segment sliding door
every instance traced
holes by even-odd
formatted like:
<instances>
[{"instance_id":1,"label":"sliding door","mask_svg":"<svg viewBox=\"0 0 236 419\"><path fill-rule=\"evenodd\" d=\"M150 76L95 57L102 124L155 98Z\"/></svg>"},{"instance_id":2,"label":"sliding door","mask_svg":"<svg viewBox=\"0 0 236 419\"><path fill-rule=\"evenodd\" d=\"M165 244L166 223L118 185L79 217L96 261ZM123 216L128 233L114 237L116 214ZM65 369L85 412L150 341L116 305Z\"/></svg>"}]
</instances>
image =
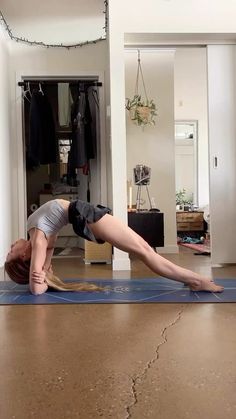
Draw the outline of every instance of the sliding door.
<instances>
[{"instance_id":1,"label":"sliding door","mask_svg":"<svg viewBox=\"0 0 236 419\"><path fill-rule=\"evenodd\" d=\"M209 123L210 195L210 229L212 249L212 264L231 263L236 263L236 45L213 45L207 47L208 81L208 101Z\"/></svg>"}]
</instances>

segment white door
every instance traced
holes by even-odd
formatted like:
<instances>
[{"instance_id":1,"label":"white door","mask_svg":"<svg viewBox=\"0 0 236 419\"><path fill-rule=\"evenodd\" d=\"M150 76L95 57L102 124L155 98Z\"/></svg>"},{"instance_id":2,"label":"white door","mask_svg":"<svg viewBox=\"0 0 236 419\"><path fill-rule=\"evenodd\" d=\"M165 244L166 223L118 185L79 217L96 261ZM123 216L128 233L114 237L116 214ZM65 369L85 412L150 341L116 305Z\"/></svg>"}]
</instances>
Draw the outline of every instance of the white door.
<instances>
[{"instance_id":1,"label":"white door","mask_svg":"<svg viewBox=\"0 0 236 419\"><path fill-rule=\"evenodd\" d=\"M212 264L231 263L236 263L236 45L213 45L207 47L208 81L209 142L210 188L210 229L212 249Z\"/></svg>"}]
</instances>

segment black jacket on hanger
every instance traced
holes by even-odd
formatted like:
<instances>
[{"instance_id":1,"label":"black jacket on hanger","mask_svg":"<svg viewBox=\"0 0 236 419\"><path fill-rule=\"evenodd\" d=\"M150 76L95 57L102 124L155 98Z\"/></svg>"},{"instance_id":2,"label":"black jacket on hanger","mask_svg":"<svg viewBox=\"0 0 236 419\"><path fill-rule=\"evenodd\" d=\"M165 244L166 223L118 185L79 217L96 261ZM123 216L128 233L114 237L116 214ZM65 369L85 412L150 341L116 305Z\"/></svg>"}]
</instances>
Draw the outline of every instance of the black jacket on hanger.
<instances>
[{"instance_id":1,"label":"black jacket on hanger","mask_svg":"<svg viewBox=\"0 0 236 419\"><path fill-rule=\"evenodd\" d=\"M71 172L77 168L85 168L89 165L89 160L95 158L95 154L94 133L92 133L92 120L88 95L87 90L80 89L79 94L76 100L72 106L71 118L72 122L72 142L70 151L68 164L69 166L69 172ZM94 128L96 131L96 127L93 127Z\"/></svg>"},{"instance_id":2,"label":"black jacket on hanger","mask_svg":"<svg viewBox=\"0 0 236 419\"><path fill-rule=\"evenodd\" d=\"M57 145L55 127L52 109L47 96L35 90L32 95L30 106L29 121L29 139L26 152L27 158L27 168L33 168L43 164L57 163Z\"/></svg>"}]
</instances>

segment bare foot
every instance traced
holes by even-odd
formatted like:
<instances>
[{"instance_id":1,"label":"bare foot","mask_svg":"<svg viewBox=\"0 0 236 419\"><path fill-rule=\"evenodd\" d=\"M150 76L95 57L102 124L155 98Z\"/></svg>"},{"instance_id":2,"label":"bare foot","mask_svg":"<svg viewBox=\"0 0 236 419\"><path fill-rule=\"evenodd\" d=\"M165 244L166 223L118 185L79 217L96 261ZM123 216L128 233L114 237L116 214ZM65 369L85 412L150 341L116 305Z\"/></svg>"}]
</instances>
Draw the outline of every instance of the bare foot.
<instances>
[{"instance_id":1,"label":"bare foot","mask_svg":"<svg viewBox=\"0 0 236 419\"><path fill-rule=\"evenodd\" d=\"M199 283L190 286L190 290L195 291L200 291L217 292L223 292L224 288L225 287L215 284L213 280L209 280L205 279L207 280L199 280Z\"/></svg>"}]
</instances>

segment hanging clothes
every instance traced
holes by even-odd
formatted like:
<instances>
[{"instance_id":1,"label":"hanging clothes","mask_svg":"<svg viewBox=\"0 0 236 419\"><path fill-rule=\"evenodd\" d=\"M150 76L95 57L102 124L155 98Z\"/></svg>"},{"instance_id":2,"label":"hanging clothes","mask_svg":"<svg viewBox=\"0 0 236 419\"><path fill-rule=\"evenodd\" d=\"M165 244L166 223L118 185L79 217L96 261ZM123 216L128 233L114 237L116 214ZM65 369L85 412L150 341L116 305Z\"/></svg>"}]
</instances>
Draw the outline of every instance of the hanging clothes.
<instances>
[{"instance_id":1,"label":"hanging clothes","mask_svg":"<svg viewBox=\"0 0 236 419\"><path fill-rule=\"evenodd\" d=\"M71 119L71 107L73 102L72 97L69 86L69 83L58 83L58 117L59 125L62 127L68 127L70 123Z\"/></svg>"},{"instance_id":2,"label":"hanging clothes","mask_svg":"<svg viewBox=\"0 0 236 419\"><path fill-rule=\"evenodd\" d=\"M96 158L95 157L95 144L94 139L96 136L96 126L93 125L94 119L92 118L91 107L91 103L90 105L88 90L86 90L85 95L85 122L85 138L86 148L87 158L88 160Z\"/></svg>"},{"instance_id":3,"label":"hanging clothes","mask_svg":"<svg viewBox=\"0 0 236 419\"><path fill-rule=\"evenodd\" d=\"M89 100L88 93L87 89L84 89L83 85L80 87L79 94L76 100L72 106L72 111L71 115L72 123L72 142L68 160L68 166L69 176L75 169L82 168L84 174L88 174L89 168L89 160L95 158L96 151L94 138L97 138L92 131L92 119ZM95 126L95 132L96 130L96 124Z\"/></svg>"},{"instance_id":4,"label":"hanging clothes","mask_svg":"<svg viewBox=\"0 0 236 419\"><path fill-rule=\"evenodd\" d=\"M99 117L98 119L99 111L99 101L97 89L92 86L88 88L87 92L89 105L91 116L91 122L90 126L91 130L91 139L90 152L92 157L89 158L96 158L97 152L97 142L100 130L99 123Z\"/></svg>"},{"instance_id":5,"label":"hanging clothes","mask_svg":"<svg viewBox=\"0 0 236 419\"><path fill-rule=\"evenodd\" d=\"M26 148L27 168L34 168L44 164L56 163L57 159L57 145L55 127L52 109L49 101L46 95L34 89L31 100L29 115L29 137L28 144L26 144Z\"/></svg>"}]
</instances>

